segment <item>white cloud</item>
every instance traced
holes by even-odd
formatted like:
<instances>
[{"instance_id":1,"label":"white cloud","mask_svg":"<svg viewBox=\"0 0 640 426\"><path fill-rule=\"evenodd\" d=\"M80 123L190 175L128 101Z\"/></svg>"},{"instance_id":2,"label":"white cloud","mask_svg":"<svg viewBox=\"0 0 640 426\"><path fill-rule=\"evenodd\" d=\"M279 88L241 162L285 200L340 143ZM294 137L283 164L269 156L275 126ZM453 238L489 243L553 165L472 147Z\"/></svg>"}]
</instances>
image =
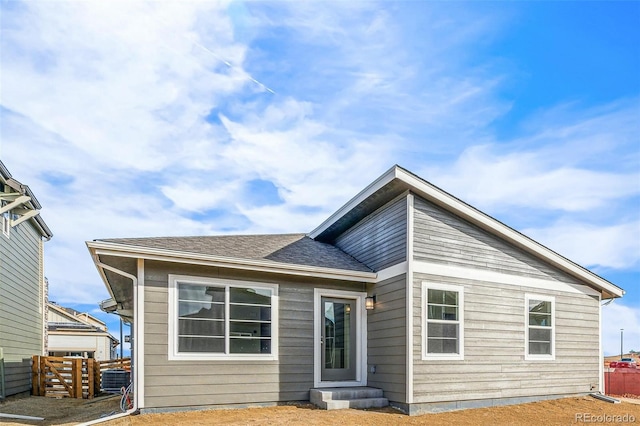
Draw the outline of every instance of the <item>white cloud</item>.
<instances>
[{"instance_id":1,"label":"white cloud","mask_svg":"<svg viewBox=\"0 0 640 426\"><path fill-rule=\"evenodd\" d=\"M624 329L623 336L623 350L626 354L630 350L640 351L640 320L640 307L637 306L633 307L625 305L623 301L615 301L608 305L602 307L602 339L603 349L605 356L620 354L621 334L619 329Z\"/></svg>"},{"instance_id":2,"label":"white cloud","mask_svg":"<svg viewBox=\"0 0 640 426\"><path fill-rule=\"evenodd\" d=\"M557 151L556 147L552 148L542 147L514 153L503 153L498 151L498 145L490 146L474 146L467 148L452 167L445 170L439 168L428 174L436 175L438 184L472 204L495 211L503 211L514 207L573 212L585 211L606 206L612 201L640 194L639 176L637 172L611 171L599 171L582 168L565 166L560 158L548 161L550 151Z\"/></svg>"},{"instance_id":3,"label":"white cloud","mask_svg":"<svg viewBox=\"0 0 640 426\"><path fill-rule=\"evenodd\" d=\"M582 265L597 266L603 268L625 269L640 265L640 219L632 222L597 226L593 224L581 223L574 223L562 221L546 227L537 229L524 229L523 232L527 235Z\"/></svg>"},{"instance_id":4,"label":"white cloud","mask_svg":"<svg viewBox=\"0 0 640 426\"><path fill-rule=\"evenodd\" d=\"M249 80L240 72L229 71L220 60L196 47L191 39L207 44L222 57L235 57L242 60L244 47L233 44L231 28L222 5L212 2L156 3L134 2L50 2L28 3L3 18L21 27L3 31L2 54L2 102L4 106L36 122L43 128L62 137L77 150L86 153L102 166L155 170L166 166L188 146L193 134L207 134L209 125L202 119L223 95L241 90ZM211 36L202 41L194 29L200 19L209 20Z\"/></svg>"}]
</instances>

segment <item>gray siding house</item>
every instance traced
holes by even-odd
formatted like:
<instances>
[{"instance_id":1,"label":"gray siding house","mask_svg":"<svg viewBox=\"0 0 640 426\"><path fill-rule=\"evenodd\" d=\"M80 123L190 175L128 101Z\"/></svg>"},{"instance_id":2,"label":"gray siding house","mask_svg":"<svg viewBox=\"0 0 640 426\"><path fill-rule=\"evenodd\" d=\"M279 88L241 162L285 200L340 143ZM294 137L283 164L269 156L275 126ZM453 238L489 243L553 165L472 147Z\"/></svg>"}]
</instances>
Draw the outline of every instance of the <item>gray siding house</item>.
<instances>
[{"instance_id":1,"label":"gray siding house","mask_svg":"<svg viewBox=\"0 0 640 426\"><path fill-rule=\"evenodd\" d=\"M31 382L31 373L30 362L32 355L45 355L46 299L46 287L43 262L44 242L49 240L53 235L39 214L41 206L29 188L13 178L2 162L0 162L0 263L0 398L29 391Z\"/></svg>"},{"instance_id":2,"label":"gray siding house","mask_svg":"<svg viewBox=\"0 0 640 426\"><path fill-rule=\"evenodd\" d=\"M362 406L358 389L376 388L380 392L368 399L380 401L379 395L411 415L431 411L505 404L589 393L602 389L600 301L623 296L623 290L398 166L392 167L309 234L109 239L88 242L89 251L113 299L102 303L133 324L135 409L153 411L237 405L256 405L308 400L326 407Z\"/></svg>"}]
</instances>

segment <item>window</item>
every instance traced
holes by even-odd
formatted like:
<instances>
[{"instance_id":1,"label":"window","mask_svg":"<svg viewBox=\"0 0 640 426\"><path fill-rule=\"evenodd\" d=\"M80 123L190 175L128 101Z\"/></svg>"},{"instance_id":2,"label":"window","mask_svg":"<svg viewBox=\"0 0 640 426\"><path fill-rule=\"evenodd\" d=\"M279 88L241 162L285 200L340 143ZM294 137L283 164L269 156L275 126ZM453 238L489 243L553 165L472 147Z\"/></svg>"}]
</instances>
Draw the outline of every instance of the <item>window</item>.
<instances>
[{"instance_id":1,"label":"window","mask_svg":"<svg viewBox=\"0 0 640 426\"><path fill-rule=\"evenodd\" d=\"M526 294L525 299L525 316L526 320L525 329L525 359L530 360L543 359L553 360L555 355L555 299L551 296L543 296Z\"/></svg>"},{"instance_id":2,"label":"window","mask_svg":"<svg viewBox=\"0 0 640 426\"><path fill-rule=\"evenodd\" d=\"M169 330L169 359L245 359L250 358L265 359L277 359L277 285L226 280L178 276L171 275L169 281L169 299L170 307Z\"/></svg>"},{"instance_id":3,"label":"window","mask_svg":"<svg viewBox=\"0 0 640 426\"><path fill-rule=\"evenodd\" d=\"M0 215L0 220L2 228L2 233L7 237L11 236L10 235L11 223L10 225L11 220L11 216L10 212L5 212ZM7 203L3 200L0 204L0 206L3 206Z\"/></svg>"},{"instance_id":4,"label":"window","mask_svg":"<svg viewBox=\"0 0 640 426\"><path fill-rule=\"evenodd\" d=\"M464 308L464 287L458 286L441 284L423 283L422 293L423 319L423 336L422 349L423 359L464 359L464 323L463 318Z\"/></svg>"}]
</instances>

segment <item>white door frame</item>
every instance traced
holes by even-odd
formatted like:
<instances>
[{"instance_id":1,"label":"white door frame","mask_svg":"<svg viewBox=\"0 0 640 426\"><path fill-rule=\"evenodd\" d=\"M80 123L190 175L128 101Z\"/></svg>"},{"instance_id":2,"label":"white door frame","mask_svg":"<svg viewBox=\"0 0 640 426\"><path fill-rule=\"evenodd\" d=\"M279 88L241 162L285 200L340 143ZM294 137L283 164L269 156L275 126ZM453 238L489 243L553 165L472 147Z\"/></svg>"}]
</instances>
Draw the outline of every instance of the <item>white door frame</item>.
<instances>
[{"instance_id":1,"label":"white door frame","mask_svg":"<svg viewBox=\"0 0 640 426\"><path fill-rule=\"evenodd\" d=\"M367 386L367 319L365 305L366 292L360 292L315 288L314 291L314 387L334 387ZM322 297L330 297L356 300L356 330L358 337L356 340L356 380L348 381L322 381L321 376L322 348L321 341L322 325L320 319Z\"/></svg>"}]
</instances>

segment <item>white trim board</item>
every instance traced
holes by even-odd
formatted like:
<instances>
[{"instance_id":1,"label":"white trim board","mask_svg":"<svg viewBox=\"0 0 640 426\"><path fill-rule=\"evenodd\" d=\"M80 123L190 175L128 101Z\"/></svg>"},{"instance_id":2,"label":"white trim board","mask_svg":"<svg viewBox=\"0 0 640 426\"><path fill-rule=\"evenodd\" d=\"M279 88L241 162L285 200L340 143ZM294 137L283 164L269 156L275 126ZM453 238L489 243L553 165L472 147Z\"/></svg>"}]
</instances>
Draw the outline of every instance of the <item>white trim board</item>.
<instances>
[{"instance_id":1,"label":"white trim board","mask_svg":"<svg viewBox=\"0 0 640 426\"><path fill-rule=\"evenodd\" d=\"M408 263L409 262L405 261L392 266L379 271L375 282L378 283L397 276L404 274L408 272Z\"/></svg>"},{"instance_id":2,"label":"white trim board","mask_svg":"<svg viewBox=\"0 0 640 426\"><path fill-rule=\"evenodd\" d=\"M96 255L106 255L164 261L236 269L275 273L300 276L305 276L371 283L376 282L377 275L372 272L355 271L339 269L280 263L276 262L234 258L168 250L148 248L112 243L91 241L86 243L92 253Z\"/></svg>"},{"instance_id":3,"label":"white trim board","mask_svg":"<svg viewBox=\"0 0 640 426\"><path fill-rule=\"evenodd\" d=\"M599 292L588 286L557 281L547 280L517 275L505 274L487 270L467 268L456 266L418 261L413 262L413 271L419 273L472 280L493 283L533 288L543 290L547 290L578 294L585 294L593 296L600 296Z\"/></svg>"},{"instance_id":4,"label":"white trim board","mask_svg":"<svg viewBox=\"0 0 640 426\"><path fill-rule=\"evenodd\" d=\"M413 315L414 266L415 262L414 257L414 205L415 199L413 194L409 193L407 197L407 255L406 294L406 353L406 365L405 372L406 376L405 397L406 402L410 404L414 402L413 357L414 356Z\"/></svg>"},{"instance_id":5,"label":"white trim board","mask_svg":"<svg viewBox=\"0 0 640 426\"><path fill-rule=\"evenodd\" d=\"M137 282L134 283L134 293L138 296L134 298L135 310L137 313L137 318L134 313L134 320L136 332L134 337L135 341L135 347L136 355L134 368L137 368L137 383L134 388L134 392L138 399L137 408L145 408L145 367L144 363L145 355L145 337L144 333L145 303L145 267L143 259L137 259Z\"/></svg>"}]
</instances>

